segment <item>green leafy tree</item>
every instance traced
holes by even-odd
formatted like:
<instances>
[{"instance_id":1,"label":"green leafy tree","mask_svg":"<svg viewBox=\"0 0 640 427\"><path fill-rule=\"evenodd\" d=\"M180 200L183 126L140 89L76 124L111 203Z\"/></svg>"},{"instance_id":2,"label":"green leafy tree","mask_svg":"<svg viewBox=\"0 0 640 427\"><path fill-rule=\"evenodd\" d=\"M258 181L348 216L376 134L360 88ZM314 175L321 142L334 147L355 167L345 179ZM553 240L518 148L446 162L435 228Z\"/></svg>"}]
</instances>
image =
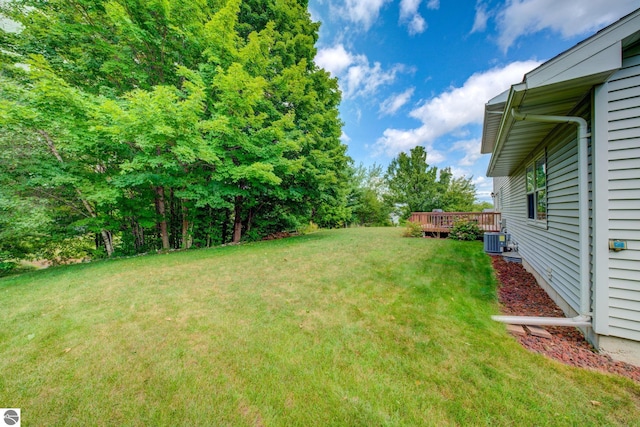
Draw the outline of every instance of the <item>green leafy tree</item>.
<instances>
[{"instance_id":1,"label":"green leafy tree","mask_svg":"<svg viewBox=\"0 0 640 427\"><path fill-rule=\"evenodd\" d=\"M204 110L204 85L199 75L183 68L178 71L185 79L181 88L170 86L155 86L152 91L136 90L128 93L121 103L108 101L103 104L96 118L100 125L94 128L111 137L114 143L128 146L128 156L120 165L120 175L113 180L114 186L127 190L123 193L143 195L148 188L153 193L157 220L163 249L170 249L167 192L172 188L178 204L182 224L180 231L182 247L188 246L190 225L189 202L193 193L188 190L194 177L191 172L196 167L214 166L217 162L216 147L208 143L203 137L199 127ZM137 215L144 212L139 210L138 214L127 211L127 216L138 223Z\"/></svg>"},{"instance_id":2,"label":"green leafy tree","mask_svg":"<svg viewBox=\"0 0 640 427\"><path fill-rule=\"evenodd\" d=\"M383 166L375 164L367 168L361 164L354 169L354 182L351 197L351 202L353 215L353 219L358 225L377 226L388 226L391 222L391 206L385 202L385 196L388 192L383 170Z\"/></svg>"},{"instance_id":3,"label":"green leafy tree","mask_svg":"<svg viewBox=\"0 0 640 427\"><path fill-rule=\"evenodd\" d=\"M460 177L456 178L452 178L442 197L442 210L450 212L469 212L474 211L474 205L476 194L476 188L472 181L472 178Z\"/></svg>"},{"instance_id":4,"label":"green leafy tree","mask_svg":"<svg viewBox=\"0 0 640 427\"><path fill-rule=\"evenodd\" d=\"M438 179L438 167L427 165L427 153L424 147L417 146L407 154L403 152L393 159L388 167L385 177L387 181L389 189L388 199L390 203L401 207L401 216L406 219L412 212L429 211L440 208L442 204L441 199L446 188L445 184L450 180L451 174L447 171Z\"/></svg>"},{"instance_id":5,"label":"green leafy tree","mask_svg":"<svg viewBox=\"0 0 640 427\"><path fill-rule=\"evenodd\" d=\"M492 203L487 201L475 201L473 204L472 211L477 212L481 212L485 210L494 209L494 207Z\"/></svg>"},{"instance_id":6,"label":"green leafy tree","mask_svg":"<svg viewBox=\"0 0 640 427\"><path fill-rule=\"evenodd\" d=\"M336 81L313 63L319 25L311 21L304 1L111 0L52 1L16 0L0 4L0 13L23 25L19 33L0 32L3 49L0 53L0 123L10 134L16 150L27 154L31 145L39 147L24 163L43 161L47 166L37 173L26 172L5 196L12 210L34 201L45 208L54 225L71 236L94 233L107 254L137 252L158 248L169 249L238 241L249 232L254 235L297 227L312 220L323 226L338 226L352 216L347 206L349 169L345 146L340 143L341 127L337 108L341 98ZM25 71L14 65L29 63ZM74 215L56 215L66 209Z\"/></svg>"},{"instance_id":7,"label":"green leafy tree","mask_svg":"<svg viewBox=\"0 0 640 427\"><path fill-rule=\"evenodd\" d=\"M403 152L391 161L385 176L389 189L388 199L390 203L400 207L401 217L408 218L411 212L429 212L435 209L441 209L447 211L471 211L475 197L475 187L470 178L454 178L450 168L445 168L439 171L437 167L427 165L427 153L424 147L416 146L407 154Z\"/></svg>"},{"instance_id":8,"label":"green leafy tree","mask_svg":"<svg viewBox=\"0 0 640 427\"><path fill-rule=\"evenodd\" d=\"M17 197L44 198L50 201L49 206L65 207L74 214L68 216L76 227L98 233L108 255L113 254L113 236L109 217L103 213L112 207L117 192L105 185L104 175L106 171L103 151L93 149L100 145L92 136L90 129L90 115L97 102L95 98L69 86L64 80L57 77L41 56L34 56L27 62L31 72L26 73L15 70L0 79L0 90L4 95L0 103L0 123L10 136L8 151L24 161L24 170L9 166L4 172L13 174L14 184L9 187Z\"/></svg>"}]
</instances>

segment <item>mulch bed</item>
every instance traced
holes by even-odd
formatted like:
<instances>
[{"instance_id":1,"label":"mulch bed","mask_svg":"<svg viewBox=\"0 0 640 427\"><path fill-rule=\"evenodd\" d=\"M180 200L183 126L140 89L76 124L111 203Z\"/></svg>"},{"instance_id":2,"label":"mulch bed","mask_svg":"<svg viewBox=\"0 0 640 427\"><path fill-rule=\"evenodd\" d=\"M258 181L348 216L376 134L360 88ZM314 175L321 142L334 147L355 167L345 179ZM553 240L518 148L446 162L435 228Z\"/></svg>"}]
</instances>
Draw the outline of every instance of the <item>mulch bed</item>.
<instances>
[{"instance_id":1,"label":"mulch bed","mask_svg":"<svg viewBox=\"0 0 640 427\"><path fill-rule=\"evenodd\" d=\"M566 364L570 365L618 374L640 382L640 367L623 362L615 361L608 355L599 354L585 339L581 332L576 327L567 327L545 326L544 328L551 334L552 338L542 338L530 334L515 337L527 349L542 354ZM502 310L505 315L559 317L564 317L563 312L537 283L533 275L527 272L521 264L506 261L500 256L492 256L492 263L500 283L499 292L499 300L502 306Z\"/></svg>"}]
</instances>

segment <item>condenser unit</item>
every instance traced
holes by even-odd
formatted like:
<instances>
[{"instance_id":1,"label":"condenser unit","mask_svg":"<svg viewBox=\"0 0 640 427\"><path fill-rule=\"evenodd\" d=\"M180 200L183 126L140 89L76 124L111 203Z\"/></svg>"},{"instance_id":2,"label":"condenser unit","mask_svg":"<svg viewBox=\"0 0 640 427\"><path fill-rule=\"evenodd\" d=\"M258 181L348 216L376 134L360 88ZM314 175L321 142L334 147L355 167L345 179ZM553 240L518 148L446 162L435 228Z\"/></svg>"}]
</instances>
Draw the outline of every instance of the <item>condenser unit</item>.
<instances>
[{"instance_id":1,"label":"condenser unit","mask_svg":"<svg viewBox=\"0 0 640 427\"><path fill-rule=\"evenodd\" d=\"M484 235L484 249L486 253L493 254L498 254L502 253L507 245L509 238L509 234L496 232L485 232Z\"/></svg>"}]
</instances>

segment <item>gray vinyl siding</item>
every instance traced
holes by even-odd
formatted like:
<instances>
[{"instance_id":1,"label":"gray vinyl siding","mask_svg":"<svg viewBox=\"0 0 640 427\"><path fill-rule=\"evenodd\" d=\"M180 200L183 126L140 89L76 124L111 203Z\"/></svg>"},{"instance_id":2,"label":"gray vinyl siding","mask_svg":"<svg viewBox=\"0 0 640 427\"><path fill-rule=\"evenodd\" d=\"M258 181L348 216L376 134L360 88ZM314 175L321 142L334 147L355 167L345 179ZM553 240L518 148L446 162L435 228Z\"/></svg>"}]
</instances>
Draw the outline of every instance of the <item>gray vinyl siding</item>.
<instances>
[{"instance_id":1,"label":"gray vinyl siding","mask_svg":"<svg viewBox=\"0 0 640 427\"><path fill-rule=\"evenodd\" d=\"M623 67L602 86L597 88L597 102L592 104L588 99L573 115L579 115L591 122L590 111L594 107L599 130L591 136L594 140L589 148L589 160L590 252L592 289L597 290L598 299L592 303L598 323L597 332L614 337L640 341L640 55L624 58ZM580 301L579 265L578 152L575 126L558 125L539 145L511 176L494 178L494 189L507 229L523 257L572 309L579 313ZM547 223L541 223L528 219L525 180L526 167L547 150ZM628 249L620 252L607 251L608 239L627 240ZM598 185L598 199L593 201L591 189ZM594 229L593 215L598 211L598 228ZM594 182L594 164L598 165L598 182ZM596 252L600 254L595 262L592 256ZM600 154L592 158L592 151Z\"/></svg>"},{"instance_id":2,"label":"gray vinyl siding","mask_svg":"<svg viewBox=\"0 0 640 427\"><path fill-rule=\"evenodd\" d=\"M524 258L556 291L574 310L579 311L579 248L578 225L578 155L576 141L576 127L571 125L562 125L551 133L531 155L528 162L521 165L512 176L494 178L494 190L499 196L502 191L503 206L501 208L502 215L507 221L507 230L518 245L518 250ZM546 151L547 163L547 212L548 218L546 224L527 219L525 175L527 165Z\"/></svg>"},{"instance_id":3,"label":"gray vinyl siding","mask_svg":"<svg viewBox=\"0 0 640 427\"><path fill-rule=\"evenodd\" d=\"M608 235L609 239L620 239L627 240L628 250L609 253L608 271L609 287L609 335L640 341L640 55L625 59L622 69L612 76L607 83L608 159Z\"/></svg>"}]
</instances>

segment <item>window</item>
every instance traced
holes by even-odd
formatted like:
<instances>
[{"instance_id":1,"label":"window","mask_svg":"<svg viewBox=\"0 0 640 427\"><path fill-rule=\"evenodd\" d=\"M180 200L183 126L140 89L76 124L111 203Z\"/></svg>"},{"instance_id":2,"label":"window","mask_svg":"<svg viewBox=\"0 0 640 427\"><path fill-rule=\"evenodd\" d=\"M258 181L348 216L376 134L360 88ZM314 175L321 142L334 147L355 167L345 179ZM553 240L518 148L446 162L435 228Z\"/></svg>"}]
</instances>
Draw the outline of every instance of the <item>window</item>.
<instances>
[{"instance_id":1,"label":"window","mask_svg":"<svg viewBox=\"0 0 640 427\"><path fill-rule=\"evenodd\" d=\"M526 186L527 208L527 214L529 219L541 221L546 221L547 217L547 204L546 187L547 181L546 160L546 156L544 155L530 165L526 168Z\"/></svg>"}]
</instances>

